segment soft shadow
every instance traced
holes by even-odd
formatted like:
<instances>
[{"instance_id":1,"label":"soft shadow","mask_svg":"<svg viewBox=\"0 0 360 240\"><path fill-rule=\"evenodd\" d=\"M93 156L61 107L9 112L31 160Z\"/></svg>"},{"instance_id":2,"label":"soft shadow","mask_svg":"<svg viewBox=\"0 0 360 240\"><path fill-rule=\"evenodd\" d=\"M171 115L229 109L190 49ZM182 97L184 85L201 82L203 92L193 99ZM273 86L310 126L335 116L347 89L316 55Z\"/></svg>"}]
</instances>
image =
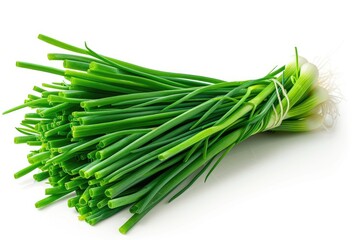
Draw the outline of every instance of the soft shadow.
<instances>
[{"instance_id":1,"label":"soft shadow","mask_svg":"<svg viewBox=\"0 0 360 240\"><path fill-rule=\"evenodd\" d=\"M24 177L20 179L16 179L17 184L21 186L21 188L25 189L33 187L35 187L37 183L38 185L39 183L35 181L30 174L28 176L24 176ZM43 183L40 183L40 185L41 184Z\"/></svg>"},{"instance_id":2,"label":"soft shadow","mask_svg":"<svg viewBox=\"0 0 360 240\"><path fill-rule=\"evenodd\" d=\"M260 167L264 164L268 164L271 161L276 161L277 159L270 156L282 151L284 147L288 148L295 147L305 140L317 133L315 132L295 133L266 132L268 133L261 133L253 136L243 142L240 143L232 149L230 153L225 157L210 176L205 184L213 187L223 183L226 179L230 179L242 174L252 168ZM197 181L190 189L179 197L179 199L187 196L191 196L190 191L197 192L194 194L201 194L201 191L206 191L204 187L200 186L204 184L204 175L197 180ZM170 195L170 197L183 187L179 186Z\"/></svg>"},{"instance_id":3,"label":"soft shadow","mask_svg":"<svg viewBox=\"0 0 360 240\"><path fill-rule=\"evenodd\" d=\"M223 179L231 177L236 174L237 175L244 171L250 168L265 162L268 163L268 162L276 159L269 156L282 151L284 146L291 149L292 145L297 145L301 143L302 139L306 138L310 135L315 134L310 132L308 133L295 134L291 133L263 133L253 136L241 143L234 147L230 153L223 160L215 171L217 171L217 175ZM211 176L210 176L208 181L210 181Z\"/></svg>"}]
</instances>

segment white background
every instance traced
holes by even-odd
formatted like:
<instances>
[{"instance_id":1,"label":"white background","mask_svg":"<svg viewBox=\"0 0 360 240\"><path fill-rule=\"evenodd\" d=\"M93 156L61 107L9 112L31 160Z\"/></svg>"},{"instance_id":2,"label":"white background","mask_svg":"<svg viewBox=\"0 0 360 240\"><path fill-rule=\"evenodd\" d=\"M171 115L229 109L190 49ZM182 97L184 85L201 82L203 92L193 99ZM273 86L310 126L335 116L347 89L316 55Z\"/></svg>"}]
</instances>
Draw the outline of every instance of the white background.
<instances>
[{"instance_id":1,"label":"white background","mask_svg":"<svg viewBox=\"0 0 360 240\"><path fill-rule=\"evenodd\" d=\"M354 1L278 1L135 1L14 1L2 1L0 8L0 55L1 81L0 108L1 112L23 101L33 85L56 80L55 76L16 68L15 61L19 60L58 66L47 61L45 54L59 50L36 39L38 33L42 33L81 46L84 40L96 51L128 61L157 69L206 75L229 80L236 80L261 76L276 65L284 64L293 53L294 46L299 47L299 54L316 63L327 62L322 71L331 71L335 83L341 91L343 100L339 107L340 116L335 127L328 131L294 135L263 134L252 138L236 147L221 164L206 184L200 181L180 198L171 204L161 203L125 236L118 233L118 228L130 216L126 211L93 227L77 220L77 214L62 201L42 210L36 210L33 204L43 196L44 185L35 183L30 175L15 181L12 174L27 164L26 157L29 147L13 145L14 130L27 110L0 117L1 140L0 181L0 239L110 239L302 239L360 239L360 195L359 191L360 171L358 134L359 88L359 14Z\"/></svg>"}]
</instances>

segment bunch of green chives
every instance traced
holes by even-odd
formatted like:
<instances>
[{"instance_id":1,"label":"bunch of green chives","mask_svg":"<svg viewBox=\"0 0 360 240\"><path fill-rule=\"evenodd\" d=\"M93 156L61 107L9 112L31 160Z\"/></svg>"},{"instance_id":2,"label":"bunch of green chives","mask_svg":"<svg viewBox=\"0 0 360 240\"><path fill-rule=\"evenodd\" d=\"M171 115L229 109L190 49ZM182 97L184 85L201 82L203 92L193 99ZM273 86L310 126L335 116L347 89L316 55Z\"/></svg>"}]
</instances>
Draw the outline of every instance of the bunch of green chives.
<instances>
[{"instance_id":1,"label":"bunch of green chives","mask_svg":"<svg viewBox=\"0 0 360 240\"><path fill-rule=\"evenodd\" d=\"M48 53L49 60L63 61L64 70L30 63L17 62L17 66L64 76L64 82L45 83L40 87L34 86L35 94L29 94L24 103L5 112L7 113L26 107L34 109L32 113L27 113L19 128L15 128L24 135L15 138L15 143L26 143L31 146L39 146L38 150L31 151L28 157L29 166L14 174L16 179L36 169L40 170L32 176L37 181L47 180L51 187L45 189L46 197L35 204L36 208L41 208L67 195L69 207L74 207L80 215L80 219L93 225L129 207L133 216L120 228L120 232L125 233L131 228L158 203L174 191L179 185L183 185L183 189L171 196L170 202L180 195L207 171L206 179L228 152L238 143L257 133L267 131L286 131L291 132L308 131L320 128L327 113L322 106L330 99L327 90L318 85L318 71L316 66L296 54L295 58L289 63L258 79L232 82L201 76L160 71L146 68L97 54L89 48L81 49L40 34L39 39L56 46L70 51L75 54Z\"/></svg>"}]
</instances>

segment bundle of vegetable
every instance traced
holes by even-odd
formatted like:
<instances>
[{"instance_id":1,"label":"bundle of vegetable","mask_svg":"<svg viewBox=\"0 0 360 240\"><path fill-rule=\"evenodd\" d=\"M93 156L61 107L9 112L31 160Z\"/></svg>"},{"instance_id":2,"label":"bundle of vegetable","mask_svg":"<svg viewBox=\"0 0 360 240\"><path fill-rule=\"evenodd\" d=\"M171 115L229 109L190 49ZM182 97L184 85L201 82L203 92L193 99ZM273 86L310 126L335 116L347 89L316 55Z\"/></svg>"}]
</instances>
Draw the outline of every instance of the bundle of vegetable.
<instances>
[{"instance_id":1,"label":"bundle of vegetable","mask_svg":"<svg viewBox=\"0 0 360 240\"><path fill-rule=\"evenodd\" d=\"M254 134L270 130L295 132L312 130L320 128L327 113L323 106L329 99L328 91L318 85L318 69L305 59L296 55L290 63L273 71L261 78L252 80L229 82L207 77L159 71L146 68L97 54L89 48L83 49L72 46L40 34L38 39L78 54L48 54L49 60L63 60L65 70L21 62L17 62L17 66L47 72L64 76L64 82L44 83L42 87L34 86L37 95L30 94L24 104L9 110L5 114L24 107L36 108L35 112L25 114L25 118L17 130L25 135L15 138L15 143L26 143L31 146L39 146L39 150L33 150L28 156L29 166L14 174L16 179L36 169L41 170L33 175L38 182L47 179L51 187L45 189L46 197L35 204L36 208L41 208L65 196L69 196L68 205L76 209L81 219L93 225L129 207L133 216L120 228L120 232L125 233L155 206L181 184L183 189L171 197L170 202L181 194L208 170L206 178L233 147Z\"/></svg>"}]
</instances>

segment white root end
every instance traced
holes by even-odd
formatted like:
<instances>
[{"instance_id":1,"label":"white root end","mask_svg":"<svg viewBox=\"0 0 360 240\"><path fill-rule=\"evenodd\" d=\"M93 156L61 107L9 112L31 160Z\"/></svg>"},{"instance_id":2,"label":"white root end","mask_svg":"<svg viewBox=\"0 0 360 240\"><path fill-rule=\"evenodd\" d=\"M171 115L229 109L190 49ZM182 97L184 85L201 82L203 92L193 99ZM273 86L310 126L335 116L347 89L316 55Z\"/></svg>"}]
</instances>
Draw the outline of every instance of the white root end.
<instances>
[{"instance_id":1,"label":"white root end","mask_svg":"<svg viewBox=\"0 0 360 240\"><path fill-rule=\"evenodd\" d=\"M318 84L321 87L325 89L328 95L327 100L320 104L318 112L323 118L322 125L324 129L328 130L334 126L336 122L337 117L339 117L339 113L337 105L340 103L343 98L341 93L339 89L336 85L334 80L336 77L334 73L330 67L329 60L323 59L317 59L316 62L320 72Z\"/></svg>"},{"instance_id":2,"label":"white root end","mask_svg":"<svg viewBox=\"0 0 360 240\"><path fill-rule=\"evenodd\" d=\"M308 62L309 61L305 58L301 56L298 56L298 64L300 68L303 64ZM295 66L296 62L296 57L297 56L293 55L289 58L288 63L289 64L294 64Z\"/></svg>"}]
</instances>

